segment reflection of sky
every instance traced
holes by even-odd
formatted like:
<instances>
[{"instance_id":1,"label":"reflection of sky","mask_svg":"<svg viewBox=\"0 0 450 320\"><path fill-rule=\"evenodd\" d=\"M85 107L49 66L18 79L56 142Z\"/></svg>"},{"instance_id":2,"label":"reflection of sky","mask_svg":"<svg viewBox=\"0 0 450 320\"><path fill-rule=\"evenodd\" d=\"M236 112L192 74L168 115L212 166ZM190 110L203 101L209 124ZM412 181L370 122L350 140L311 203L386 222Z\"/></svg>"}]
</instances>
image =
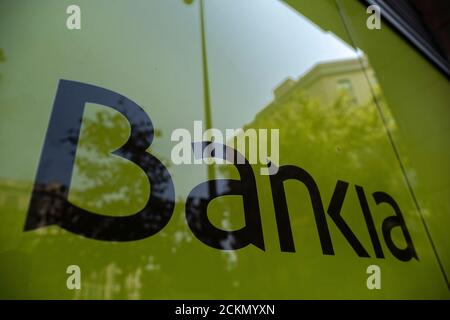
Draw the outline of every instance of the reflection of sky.
<instances>
[{"instance_id":1,"label":"reflection of sky","mask_svg":"<svg viewBox=\"0 0 450 320\"><path fill-rule=\"evenodd\" d=\"M200 33L199 0L188 6L181 0L138 1L132 6L122 1L107 8L103 2L91 1L79 1L86 15L95 12L95 19L84 25L81 32L67 31L58 13L65 8L56 0L33 6L19 6L13 1L3 3L1 26L18 26L12 33L8 27L0 28L0 36L7 60L1 64L0 101L0 145L4 155L13 155L0 159L0 176L24 180L33 181L46 130L58 80L62 78L98 85L123 94L143 107L162 134L152 145L152 150L160 159L168 160L174 143L170 142L170 133L177 128L186 128L192 132L193 121L203 118L203 95ZM288 77L296 78L319 61L347 58L355 55L354 51L338 39L324 32L305 18L278 0L206 0L205 7L207 45L213 119L213 126L220 128L237 128L251 121L257 112L271 102L273 89ZM178 196L185 196L193 186L206 178L205 166L170 166ZM34 27L34 21L44 21L38 29Z\"/></svg>"},{"instance_id":2,"label":"reflection of sky","mask_svg":"<svg viewBox=\"0 0 450 320\"><path fill-rule=\"evenodd\" d=\"M296 79L318 62L356 57L356 53L353 49L332 34L326 33L297 12L278 0L209 0L205 2L207 44L213 118L213 126L220 128L234 128L250 122L258 111L268 104L273 98L273 90L288 77Z\"/></svg>"}]
</instances>

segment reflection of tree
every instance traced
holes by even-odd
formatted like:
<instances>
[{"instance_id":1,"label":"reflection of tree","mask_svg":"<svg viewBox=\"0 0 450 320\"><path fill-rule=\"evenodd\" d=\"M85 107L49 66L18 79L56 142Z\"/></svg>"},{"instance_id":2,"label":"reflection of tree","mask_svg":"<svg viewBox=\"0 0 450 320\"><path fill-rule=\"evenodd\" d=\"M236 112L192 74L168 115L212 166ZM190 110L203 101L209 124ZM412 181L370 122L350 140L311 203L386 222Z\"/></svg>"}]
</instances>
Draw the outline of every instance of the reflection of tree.
<instances>
[{"instance_id":1,"label":"reflection of tree","mask_svg":"<svg viewBox=\"0 0 450 320\"><path fill-rule=\"evenodd\" d=\"M302 91L292 93L292 94L280 102L275 101L272 105L262 111L248 127L257 128L280 128L280 150L282 163L295 163L300 160L306 163L313 163L317 166L327 167L337 161L345 163L348 168L352 169L359 166L360 152L368 154L373 153L373 145L386 138L382 129L381 131L377 111L372 103L362 106L356 106L347 98L345 94L338 97L332 106L324 106L308 98Z\"/></svg>"},{"instance_id":2,"label":"reflection of tree","mask_svg":"<svg viewBox=\"0 0 450 320\"><path fill-rule=\"evenodd\" d=\"M149 190L147 179L143 175L139 176L138 171L130 171L131 162L114 157L111 153L128 139L129 131L128 124L120 114L103 111L99 111L92 117L83 118L82 135L78 146L76 164L81 181L74 194L81 199L85 205L96 208L102 212L116 211L122 208L126 210L135 202L142 203L148 198ZM151 163L142 164L148 159L143 158L136 161L146 168L150 168L153 172L159 168ZM171 178L165 176L161 173L156 175L159 182ZM134 146L130 145L124 151L132 155ZM65 141L72 142L76 141L76 137L71 136L69 132L69 136ZM144 140L150 133L143 130L140 134ZM156 131L154 136L160 136L160 132ZM134 143L139 144L139 140Z\"/></svg>"},{"instance_id":3,"label":"reflection of tree","mask_svg":"<svg viewBox=\"0 0 450 320\"><path fill-rule=\"evenodd\" d=\"M48 227L34 231L38 236L26 250L31 250L45 260L57 256L60 262L66 261L70 264L82 260L86 264L80 266L85 273L82 292L75 293L75 298L136 298L155 295L155 287L160 293L162 288L170 288L179 286L171 276L179 271L179 266L161 262L176 259L178 252L188 253L193 261L202 261L202 254L192 249L192 236L187 227L183 211L184 203L180 200L175 206L171 224L176 226L176 232L169 234L163 228L156 237L163 237L164 241L159 243L157 253L152 248L153 237L148 241L135 243L127 243L124 247L119 244L85 240L90 244L81 251L61 250L61 248L73 248L73 237L58 227ZM148 197L149 189L147 180L139 168L132 170L134 164L110 154L128 140L129 132L127 121L119 114L105 109L94 114L87 113L83 119L80 137L78 141L73 130L69 130L66 137L59 142L63 144L73 144L72 152L76 152L76 169L74 174L79 180L70 187L71 200L80 206L108 216L112 212L130 214L130 208L144 202ZM44 200L40 203L42 211L55 215L66 214L64 203L67 190L60 185L53 183L39 187ZM220 272L228 266L217 263L214 267ZM56 266L49 266L48 272L59 274ZM169 289L165 297L173 297L177 292ZM177 291L186 294L192 289L187 287ZM53 279L64 284L64 273L61 279ZM142 135L148 137L150 133L143 131ZM131 246L134 250L122 249ZM192 279L193 286L198 280ZM160 132L155 132L155 136L159 136ZM161 176L157 179L166 179Z\"/></svg>"},{"instance_id":4,"label":"reflection of tree","mask_svg":"<svg viewBox=\"0 0 450 320\"><path fill-rule=\"evenodd\" d=\"M71 152L76 152L76 174L80 180L69 188L71 196L79 206L107 216L118 211L124 214L133 214L130 209L145 203L149 196L150 190L147 179L140 169L129 161L110 154L129 139L129 127L126 120L118 113L104 109L92 115L88 112L83 119L80 139L76 130L68 130L66 137L60 140L61 145L72 144ZM143 280L158 271L150 266L153 259L151 250L140 249L138 254L132 250L118 250L114 243L105 244L100 241L92 241L87 249L81 251L61 250L61 248L72 248L71 237L59 227L48 227L34 231L38 236L28 249L43 257L47 256L50 262L52 256L57 256L63 261L89 261L90 267L83 266L88 270L84 283L86 287L81 295L76 295L77 298L113 298L119 296L127 298L139 298ZM35 190L39 193L39 201L35 204L42 220L49 216L56 217L74 212L68 209L71 205L67 203L67 187L59 183L53 182L37 186ZM152 133L148 132L147 125L140 127L138 123L133 140L121 148L122 155L131 159L141 167L151 171L156 183L169 179L165 172L159 172L160 167L151 158L136 152L135 149L141 150L141 143L146 144ZM171 249L177 246L177 241L170 241L165 248L158 249L170 253ZM181 210L177 204L174 215ZM151 273L143 274L142 270L149 270ZM114 261L115 254L119 255L118 261ZM153 190L163 194L165 190ZM160 136L160 132L155 132L154 136ZM47 272L52 272L52 265ZM126 263L118 264L119 260ZM63 283L64 279L58 279Z\"/></svg>"},{"instance_id":5,"label":"reflection of tree","mask_svg":"<svg viewBox=\"0 0 450 320\"><path fill-rule=\"evenodd\" d=\"M333 105L325 106L308 97L306 92L295 90L274 101L264 109L245 128L280 129L280 164L293 164L308 169L315 168L314 177L320 179L346 177L356 170L362 181L379 180L378 172L364 169L383 165L384 152L391 152L386 148L378 148L386 138L375 107L371 101L363 105L356 105L344 94L337 96ZM173 234L163 229L160 233L165 239L155 253L152 247L154 239L136 244L128 243L123 246L92 240L79 251L72 237L57 227L40 229L35 233L44 235L29 245L36 255L49 261L55 257L70 264L77 260L88 261L86 280L90 293L78 295L77 298L142 298L155 296L154 290L163 288L168 291L158 297L178 297L195 292L195 285L204 279L194 279L178 284L174 275L180 272L180 266L175 263L178 252L199 264L204 263L205 251L193 250L192 236L186 225L183 200L177 202L173 216ZM130 171L130 163L112 156L111 152L127 140L129 133L128 125L120 114L108 112L98 112L92 117L87 117L83 120L82 135L77 153L77 168L81 182L70 191L78 202L93 208L104 214L121 209L127 210L137 202L142 203L148 196L149 189L146 180ZM273 257L268 266L260 263L252 252L241 255L237 252L226 252L227 261L212 259L207 262L213 272L230 281L221 281L224 294L231 299L237 291L234 280L234 271L251 272L254 279L264 279L268 288L272 283L284 282L292 276L290 267L276 265ZM227 201L225 197L215 200L214 211L222 212L223 216L242 215L242 205L235 201ZM308 216L309 204L303 200L293 204L303 217ZM260 202L266 204L272 197L268 188L258 188ZM236 177L236 169L228 165L221 167L221 174ZM60 190L49 184L45 190L57 201ZM63 143L75 143L73 133L69 132ZM61 275L60 270L50 264L48 272ZM299 215L293 213L293 227L300 224ZM242 289L245 294L255 294L252 287ZM276 267L277 272L266 276L271 267ZM186 274L198 276L195 270L186 270ZM218 227L227 228L225 219ZM62 279L58 279L58 283L65 283L63 272ZM10 207L10 211L15 214L18 209ZM320 250L314 255L320 257Z\"/></svg>"},{"instance_id":6,"label":"reflection of tree","mask_svg":"<svg viewBox=\"0 0 450 320\"><path fill-rule=\"evenodd\" d=\"M333 105L323 105L315 99L310 97L307 90L295 89L276 99L259 113L252 122L246 125L243 129L279 129L280 136L279 138L280 158L281 165L286 164L308 165L312 167L327 169L317 171L328 175L332 174L331 170L339 166L339 174L350 173L362 166L362 160L367 164L379 163L383 156L380 152L391 152L387 149L378 147L386 142L386 133L381 124L377 110L373 100L358 106L346 92L337 93ZM388 124L391 130L396 129L387 109L382 105L387 116ZM376 89L377 99L382 102L380 95ZM224 174L229 169L224 169Z\"/></svg>"},{"instance_id":7,"label":"reflection of tree","mask_svg":"<svg viewBox=\"0 0 450 320\"><path fill-rule=\"evenodd\" d=\"M383 126L373 99L363 104L356 104L354 99L345 92L336 93L334 101L331 105L323 105L309 95L308 89L295 88L278 97L258 114L252 122L246 125L243 129L279 129L280 165L291 164L305 169L310 172L318 184L326 208L337 179L349 180L354 183L365 185L382 180L388 190L396 190L402 182L398 177L396 163L385 160L392 159L392 151L388 143L386 132ZM315 224L309 200L301 186L297 184L294 188L286 188L286 194L289 204L289 211L293 230L298 230L308 224L308 230L315 230ZM291 277L292 267L278 266L278 272L268 280L265 276L268 267L262 269L252 261L240 256L238 261L239 267L251 270L255 278L264 278L273 283ZM242 215L242 205L223 198L216 201L215 208L219 212L226 212L230 215ZM272 199L271 189L258 187L258 195L261 206L269 206ZM361 218L361 209L358 202L351 203L346 201L345 215ZM377 87L375 93L387 118L387 124L391 131L395 130L395 125L382 99ZM320 249L317 239L317 253L307 262L310 269L321 268ZM312 240L305 235L297 233L299 237L295 240L297 248L314 247L306 244ZM221 167L220 172L226 177L236 177L236 170L228 165ZM278 239L277 234L273 237L264 230L265 239ZM263 177L258 177L261 183L266 184L268 180L263 181ZM363 229L356 232L368 232ZM348 250L351 255L356 255ZM255 173L259 171L256 167Z\"/></svg>"},{"instance_id":8,"label":"reflection of tree","mask_svg":"<svg viewBox=\"0 0 450 320\"><path fill-rule=\"evenodd\" d=\"M0 62L2 62L6 61L6 58L4 52L2 48L0 48Z\"/></svg>"},{"instance_id":9,"label":"reflection of tree","mask_svg":"<svg viewBox=\"0 0 450 320\"><path fill-rule=\"evenodd\" d=\"M6 57L4 53L4 51L1 47L0 50L0 63L6 61ZM2 76L1 77L1 72L0 75L0 80Z\"/></svg>"}]
</instances>

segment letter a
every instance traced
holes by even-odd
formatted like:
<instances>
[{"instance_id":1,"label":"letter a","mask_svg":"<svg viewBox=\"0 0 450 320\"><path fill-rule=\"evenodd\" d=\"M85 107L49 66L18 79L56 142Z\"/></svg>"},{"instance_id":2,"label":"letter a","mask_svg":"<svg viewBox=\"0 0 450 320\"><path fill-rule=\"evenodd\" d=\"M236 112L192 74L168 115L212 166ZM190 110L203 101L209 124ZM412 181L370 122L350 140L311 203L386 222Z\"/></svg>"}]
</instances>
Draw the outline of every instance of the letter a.
<instances>
[{"instance_id":1,"label":"letter a","mask_svg":"<svg viewBox=\"0 0 450 320\"><path fill-rule=\"evenodd\" d=\"M81 28L81 10L79 6L77 5L71 5L67 7L66 12L67 14L71 14L67 17L66 24L67 28L70 30L75 30L73 29L80 30Z\"/></svg>"},{"instance_id":2,"label":"letter a","mask_svg":"<svg viewBox=\"0 0 450 320\"><path fill-rule=\"evenodd\" d=\"M75 289L80 290L81 288L81 271L79 266L77 265L71 265L67 267L66 272L66 273L71 275L67 278L66 285L69 290L73 290Z\"/></svg>"},{"instance_id":3,"label":"letter a","mask_svg":"<svg viewBox=\"0 0 450 320\"><path fill-rule=\"evenodd\" d=\"M379 6L375 5L372 5L367 8L367 14L371 14L367 19L366 25L369 30L373 30L375 29L380 30L381 28L381 10Z\"/></svg>"},{"instance_id":4,"label":"letter a","mask_svg":"<svg viewBox=\"0 0 450 320\"><path fill-rule=\"evenodd\" d=\"M368 289L370 290L377 289L381 289L381 271L379 266L375 265L371 265L367 267L366 273L371 275L367 278L366 284Z\"/></svg>"}]
</instances>

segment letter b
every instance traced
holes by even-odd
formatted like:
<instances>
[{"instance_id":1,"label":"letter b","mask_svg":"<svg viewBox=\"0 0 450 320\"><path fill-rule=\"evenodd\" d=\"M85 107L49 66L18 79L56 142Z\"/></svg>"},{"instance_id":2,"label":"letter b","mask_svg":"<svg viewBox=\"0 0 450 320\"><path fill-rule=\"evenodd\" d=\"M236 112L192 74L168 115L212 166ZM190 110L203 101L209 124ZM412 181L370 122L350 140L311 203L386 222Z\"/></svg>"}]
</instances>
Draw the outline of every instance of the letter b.
<instances>
[{"instance_id":1,"label":"letter b","mask_svg":"<svg viewBox=\"0 0 450 320\"><path fill-rule=\"evenodd\" d=\"M175 193L171 177L164 165L155 157L145 151L151 145L154 133L152 122L142 108L132 101L117 93L100 87L73 81L60 80L41 156L24 230L32 230L51 225L58 225L65 230L90 238L109 241L129 241L143 239L159 232L169 221L173 213ZM112 153L139 166L145 172L150 184L150 196L144 208L135 214L127 216L115 217L93 213L77 206L69 202L68 197L84 108L87 102L99 104L109 107L119 112L128 120L131 127L131 133L127 143Z\"/></svg>"}]
</instances>

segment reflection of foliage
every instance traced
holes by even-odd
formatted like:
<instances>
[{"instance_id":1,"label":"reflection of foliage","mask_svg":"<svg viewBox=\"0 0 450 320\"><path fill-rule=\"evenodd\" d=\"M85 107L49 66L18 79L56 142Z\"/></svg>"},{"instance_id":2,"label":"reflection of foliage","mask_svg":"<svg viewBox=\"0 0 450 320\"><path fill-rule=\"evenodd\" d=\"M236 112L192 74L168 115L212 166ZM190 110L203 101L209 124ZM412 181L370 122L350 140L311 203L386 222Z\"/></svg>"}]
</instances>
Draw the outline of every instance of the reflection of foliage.
<instances>
[{"instance_id":1,"label":"reflection of foliage","mask_svg":"<svg viewBox=\"0 0 450 320\"><path fill-rule=\"evenodd\" d=\"M308 96L308 92L300 90L293 90L287 94L277 99L259 113L252 122L247 125L242 129L279 129L280 165L286 164L305 165L310 168L329 168L327 173L320 169L318 173L331 174L330 170L339 167L339 174L351 173L356 169L372 164L384 156L379 152L392 152L387 148L379 147L386 143L386 132L380 120L377 108L372 100L363 105L357 105L345 92L338 95L332 105L323 105ZM394 123L386 107L382 107L387 119L390 130L394 130ZM224 167L222 172L227 172L228 168Z\"/></svg>"},{"instance_id":2,"label":"reflection of foliage","mask_svg":"<svg viewBox=\"0 0 450 320\"><path fill-rule=\"evenodd\" d=\"M254 120L244 128L280 129L280 164L293 164L307 168L327 168L314 173L314 177L319 179L329 175L332 179L345 178L356 169L366 167L377 167L383 160L383 152L391 150L377 147L387 140L373 101L363 105L355 105L345 94L338 97L332 105L324 106L306 96L306 92L294 91L270 104L258 114ZM62 252L60 248L74 248L73 238L57 227L36 230L43 236L33 243L31 249L40 252L41 259L50 261L55 257L70 264L77 258L83 261L89 260L89 264L85 266L87 285L93 288L91 293L77 298L139 298L156 297L155 288L159 290L159 297L168 298L193 295L197 281L204 281L200 279L187 280L181 284L177 283L175 274L180 273L177 252L181 252L193 262L191 266L204 261L205 251L193 250L192 235L187 228L183 210L185 204L180 201L176 206L170 231L162 230L161 234L149 240L125 245L91 241L80 250ZM128 124L119 113L98 112L92 117L88 117L83 120L81 143L77 155L77 168L83 181L82 188L75 191L82 201L105 215L118 208L129 209L137 199L145 199L148 195L148 188L145 179L136 179L136 174L128 174L130 163L109 154L126 141L129 134ZM289 267L284 274L281 266L257 263L252 252L242 255L237 252L224 252L229 264L214 258L208 261L208 266L227 281L221 281L224 295L231 299L238 290L258 296L252 287L235 288L233 268L239 268L243 273L251 270L253 278L264 279L268 288L275 282L285 283L296 276L289 273ZM242 201L227 201L222 197L214 201L215 210L225 216L242 215ZM260 201L270 201L272 195L268 192L269 188L258 188ZM308 201L297 201L295 213L310 210ZM378 180L378 173L362 169L357 175ZM220 166L224 175L236 173L236 168L228 166ZM48 273L61 274L56 265L49 265ZM292 215L293 229L300 224L299 215ZM187 268L188 263L184 261L185 274L196 274L196 270ZM267 278L267 270L273 266L278 272ZM75 143L73 133L66 142ZM151 245L158 244L158 251L153 251ZM227 228L225 219L219 227ZM312 220L312 215L302 214L302 219L306 216ZM314 258L310 258L309 264L315 264ZM367 161L379 163L372 166ZM163 294L161 289L168 291Z\"/></svg>"},{"instance_id":3,"label":"reflection of foliage","mask_svg":"<svg viewBox=\"0 0 450 320\"><path fill-rule=\"evenodd\" d=\"M295 88L279 97L259 113L252 122L246 125L243 129L279 129L279 139L280 165L294 165L305 169L310 172L319 186L325 208L337 179L343 179L358 184L369 184L383 180L383 184L390 184L389 190L395 189L401 180L395 179L396 163L385 161L393 156L387 135L374 100L372 99L361 105L356 104L354 99L346 92L337 94L332 105L324 105L309 96L309 92ZM315 224L307 196L300 201L293 200L306 195L298 185L294 189L286 187L285 191L289 204L290 219L294 231L302 225L309 224L313 230ZM239 214L243 211L241 206L221 198L216 203L217 211ZM395 124L383 101L379 88L375 88L375 97L379 102L391 132L395 130ZM258 187L259 199L268 199L263 202L272 201L271 189ZM356 203L347 202L346 213L357 216L361 210ZM229 166L221 166L220 170L224 176L235 176L235 169ZM246 262L239 261L240 268ZM264 178L256 177L258 181ZM297 239L297 244L303 243ZM302 238L305 242L310 240Z\"/></svg>"},{"instance_id":4,"label":"reflection of foliage","mask_svg":"<svg viewBox=\"0 0 450 320\"><path fill-rule=\"evenodd\" d=\"M83 183L82 188L78 188L77 195L83 199L83 203L93 206L106 213L111 210L116 210L122 208L127 209L135 202L141 202L148 198L149 191L147 179L143 179L136 171L129 171L132 165L129 161L120 159L111 155L112 152L127 141L129 136L129 126L120 114L102 111L98 111L94 117L85 117L83 121L82 134L78 147L76 164ZM155 165L151 163L141 163L147 159L134 159L144 167L148 167L155 171ZM122 150L131 156L136 145L132 145ZM143 141L152 133L143 130L138 134L143 136ZM67 141L75 142L75 137L69 137ZM158 175L158 179L167 179L168 177ZM155 136L159 136L161 132L155 132ZM141 141L136 141L137 145Z\"/></svg>"},{"instance_id":5,"label":"reflection of foliage","mask_svg":"<svg viewBox=\"0 0 450 320\"><path fill-rule=\"evenodd\" d=\"M385 133L380 126L379 118L376 108L372 103L362 106L355 105L345 94L339 96L332 106L324 106L307 97L303 92L299 91L293 93L281 101L277 101L262 111L248 127L257 128L280 128L280 149L282 163L296 163L301 159L318 165L323 162L331 163L338 158L340 163L345 162L351 168L358 167L359 156L356 155L362 153L370 154L373 150L373 145L385 138ZM334 146L334 152L330 151Z\"/></svg>"},{"instance_id":6,"label":"reflection of foliage","mask_svg":"<svg viewBox=\"0 0 450 320\"><path fill-rule=\"evenodd\" d=\"M6 61L6 57L4 53L4 51L1 47L0 50L0 63ZM2 77L1 72L0 74L0 80Z\"/></svg>"},{"instance_id":7,"label":"reflection of foliage","mask_svg":"<svg viewBox=\"0 0 450 320\"><path fill-rule=\"evenodd\" d=\"M136 139L123 146L129 137L130 130L126 120L118 113L105 109L92 115L89 111L83 118L79 141L77 141L77 131L69 130L66 138L60 142L73 145L76 152L76 171L81 181L70 188L73 199L82 207L104 215L109 215L113 212L131 214L135 212L136 203L143 203L149 196L148 182L141 169L129 170L134 166L131 162L110 154L120 146L123 153L156 175L155 180L167 179L167 175L159 174L151 158L135 155L135 149L148 142L151 133L146 125L141 126L137 124ZM129 298L139 298L143 283L154 282L153 278L159 272L158 261L152 256L152 252L142 247L138 250L122 250L120 245L93 240L86 249L74 252L60 251L62 247L70 247L73 240L66 232L58 227L46 227L35 231L39 236L31 245L33 251L43 251L40 257L49 256L48 261L52 261L50 257L58 256L61 261L73 261L75 256L84 263L85 274L82 293L75 291L75 298L108 299L116 297ZM180 246L180 237L172 237L173 241L169 241L159 246L159 252L170 254ZM52 184L44 185L52 204L59 200L55 191L51 188ZM55 210L62 214L70 214L51 204L47 211ZM182 207L177 204L173 215L179 217ZM184 219L178 221L179 229L185 228ZM119 260L126 263L119 263L114 260L117 255ZM154 136L160 136L161 132L154 132ZM151 149L146 152L152 153Z\"/></svg>"}]
</instances>

